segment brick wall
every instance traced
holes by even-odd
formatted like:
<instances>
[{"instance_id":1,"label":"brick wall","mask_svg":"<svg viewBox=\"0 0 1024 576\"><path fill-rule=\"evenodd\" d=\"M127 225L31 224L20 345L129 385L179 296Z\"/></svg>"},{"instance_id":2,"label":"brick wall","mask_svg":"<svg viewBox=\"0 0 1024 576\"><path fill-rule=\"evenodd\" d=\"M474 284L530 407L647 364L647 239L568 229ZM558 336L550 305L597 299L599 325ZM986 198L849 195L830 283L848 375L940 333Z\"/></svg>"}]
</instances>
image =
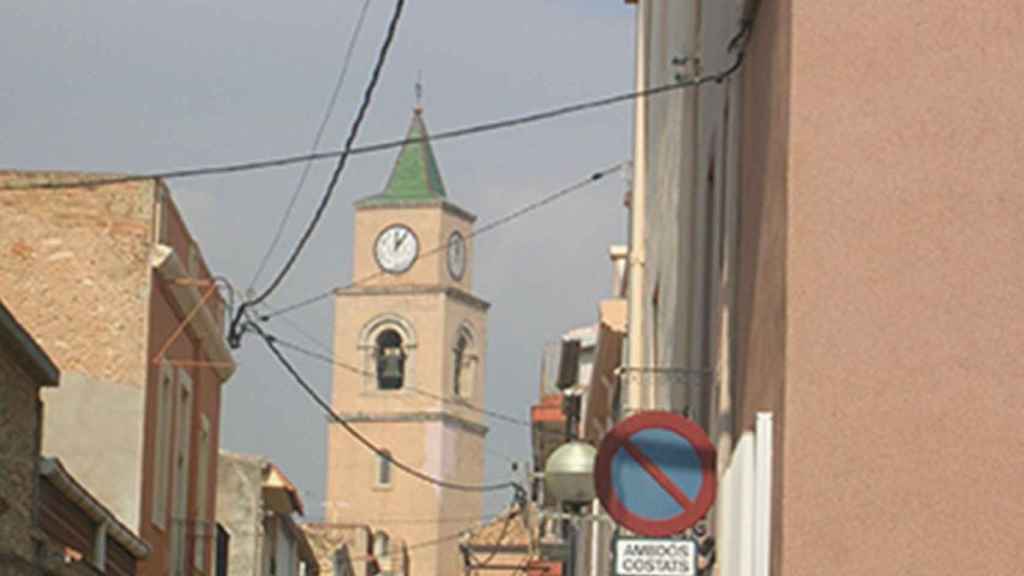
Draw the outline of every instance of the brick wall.
<instances>
[{"instance_id":1,"label":"brick wall","mask_svg":"<svg viewBox=\"0 0 1024 576\"><path fill-rule=\"evenodd\" d=\"M0 574L20 574L19 565L27 571L28 565L23 562L31 562L33 558L33 546L30 535L30 529L33 523L37 470L39 453L38 436L41 414L37 385L19 368L9 348L0 347L0 445L0 484L7 511L0 513Z\"/></svg>"},{"instance_id":2,"label":"brick wall","mask_svg":"<svg viewBox=\"0 0 1024 576\"><path fill-rule=\"evenodd\" d=\"M32 189L0 193L0 292L11 310L49 353L62 371L82 373L108 381L143 386L147 326L145 320L150 273L149 258L153 235L154 197L152 181L96 187L54 190ZM0 183L26 180L41 181L76 177L72 174L55 175L0 172Z\"/></svg>"}]
</instances>

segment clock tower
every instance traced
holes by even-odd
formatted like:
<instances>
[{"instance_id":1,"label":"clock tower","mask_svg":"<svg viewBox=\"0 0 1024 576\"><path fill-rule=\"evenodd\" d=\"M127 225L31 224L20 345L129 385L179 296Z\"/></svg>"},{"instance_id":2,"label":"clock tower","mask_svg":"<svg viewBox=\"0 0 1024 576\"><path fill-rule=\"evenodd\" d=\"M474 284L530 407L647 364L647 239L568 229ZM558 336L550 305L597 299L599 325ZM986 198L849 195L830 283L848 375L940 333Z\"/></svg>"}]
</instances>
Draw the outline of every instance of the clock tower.
<instances>
[{"instance_id":1,"label":"clock tower","mask_svg":"<svg viewBox=\"0 0 1024 576\"><path fill-rule=\"evenodd\" d=\"M486 427L480 414L465 405L483 405L487 302L472 294L473 215L449 202L423 120L421 107L416 109L407 136L410 141L401 149L384 191L355 203L353 287L337 291L335 302L334 353L339 365L333 370L333 409L395 459L433 477L455 483L482 484ZM443 539L473 525L482 508L481 494L443 488L408 475L358 443L338 424L328 425L327 522L368 525L379 532L375 551L383 571L400 571L399 547L390 544L400 539L409 545ZM409 567L415 576L453 576L463 572L457 539L449 538L441 544L409 549Z\"/></svg>"}]
</instances>

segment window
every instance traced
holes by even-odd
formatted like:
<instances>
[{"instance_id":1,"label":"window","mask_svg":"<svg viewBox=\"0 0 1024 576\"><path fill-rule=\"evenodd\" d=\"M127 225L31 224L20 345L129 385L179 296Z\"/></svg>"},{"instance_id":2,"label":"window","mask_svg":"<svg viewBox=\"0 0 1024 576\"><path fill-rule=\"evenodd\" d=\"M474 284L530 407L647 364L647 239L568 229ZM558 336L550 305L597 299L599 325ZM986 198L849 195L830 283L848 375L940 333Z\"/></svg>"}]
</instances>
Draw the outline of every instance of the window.
<instances>
[{"instance_id":1,"label":"window","mask_svg":"<svg viewBox=\"0 0 1024 576\"><path fill-rule=\"evenodd\" d=\"M336 550L333 557L334 576L351 576L350 568L351 564L349 557L347 546L343 546Z\"/></svg>"},{"instance_id":2,"label":"window","mask_svg":"<svg viewBox=\"0 0 1024 576\"><path fill-rule=\"evenodd\" d=\"M159 381L156 396L156 435L154 447L153 476L153 487L151 507L151 522L161 529L165 528L166 507L168 496L170 472L169 466L170 460L170 441L172 410L174 399L174 387L173 372L169 364L163 362L160 367Z\"/></svg>"},{"instance_id":3,"label":"window","mask_svg":"<svg viewBox=\"0 0 1024 576\"><path fill-rule=\"evenodd\" d=\"M464 392L463 383L464 385L464 367L466 363L466 350L468 346L468 341L464 334L460 334L453 352L453 392L455 396L462 396Z\"/></svg>"},{"instance_id":4,"label":"window","mask_svg":"<svg viewBox=\"0 0 1024 576\"><path fill-rule=\"evenodd\" d=\"M168 558L172 575L183 576L189 563L186 554L186 548L188 513L190 448L193 406L193 381L190 374L185 369L178 369L178 382L176 419L177 437L175 443L173 469L174 473L173 502L171 512L172 525L170 542L171 552Z\"/></svg>"},{"instance_id":5,"label":"window","mask_svg":"<svg viewBox=\"0 0 1024 576\"><path fill-rule=\"evenodd\" d=\"M194 278L198 278L200 270L198 249L196 244L190 242L188 246L186 269L187 273Z\"/></svg>"},{"instance_id":6,"label":"window","mask_svg":"<svg viewBox=\"0 0 1024 576\"><path fill-rule=\"evenodd\" d=\"M376 338L376 361L377 385L379 390L398 390L404 386L406 354L402 346L402 339L398 332L392 329L388 329L381 332Z\"/></svg>"},{"instance_id":7,"label":"window","mask_svg":"<svg viewBox=\"0 0 1024 576\"><path fill-rule=\"evenodd\" d=\"M377 485L382 487L391 485L391 453L385 450L378 454L377 476L376 481Z\"/></svg>"},{"instance_id":8,"label":"window","mask_svg":"<svg viewBox=\"0 0 1024 576\"><path fill-rule=\"evenodd\" d=\"M375 535L373 544L374 554L380 571L379 576L387 576L391 575L393 569L392 564L390 538L385 532L379 532Z\"/></svg>"},{"instance_id":9,"label":"window","mask_svg":"<svg viewBox=\"0 0 1024 576\"><path fill-rule=\"evenodd\" d=\"M206 551L208 547L207 542L212 536L212 528L214 524L207 516L207 499L209 478L210 442L210 436L211 426L208 417L204 414L199 414L200 422L199 432L196 488L197 492L196 499L196 524L199 535L195 538L193 566L200 571L205 572Z\"/></svg>"}]
</instances>

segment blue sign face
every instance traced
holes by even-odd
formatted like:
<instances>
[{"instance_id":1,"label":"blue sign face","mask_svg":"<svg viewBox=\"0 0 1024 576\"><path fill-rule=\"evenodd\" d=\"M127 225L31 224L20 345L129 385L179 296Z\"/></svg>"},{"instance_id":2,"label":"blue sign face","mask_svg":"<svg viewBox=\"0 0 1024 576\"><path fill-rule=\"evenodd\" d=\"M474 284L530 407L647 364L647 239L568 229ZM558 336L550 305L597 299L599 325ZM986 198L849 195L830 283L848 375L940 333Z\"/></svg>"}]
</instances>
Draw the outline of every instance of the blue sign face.
<instances>
[{"instance_id":1,"label":"blue sign face","mask_svg":"<svg viewBox=\"0 0 1024 576\"><path fill-rule=\"evenodd\" d=\"M693 525L704 516L713 503L716 486L715 455L714 447L697 424L681 416L666 412L645 412L633 416L616 425L602 440L595 466L595 479L598 495L606 511L621 525L639 534L649 536L666 536L678 533Z\"/></svg>"},{"instance_id":2,"label":"blue sign face","mask_svg":"<svg viewBox=\"0 0 1024 576\"><path fill-rule=\"evenodd\" d=\"M701 461L693 446L688 440L669 430L653 428L640 431L631 436L628 441L655 466L692 502L697 499L701 488L703 474ZM620 448L613 457L611 473L614 491L624 506L636 515L654 520L667 520L685 512L682 504L660 486L658 482L626 448Z\"/></svg>"}]
</instances>

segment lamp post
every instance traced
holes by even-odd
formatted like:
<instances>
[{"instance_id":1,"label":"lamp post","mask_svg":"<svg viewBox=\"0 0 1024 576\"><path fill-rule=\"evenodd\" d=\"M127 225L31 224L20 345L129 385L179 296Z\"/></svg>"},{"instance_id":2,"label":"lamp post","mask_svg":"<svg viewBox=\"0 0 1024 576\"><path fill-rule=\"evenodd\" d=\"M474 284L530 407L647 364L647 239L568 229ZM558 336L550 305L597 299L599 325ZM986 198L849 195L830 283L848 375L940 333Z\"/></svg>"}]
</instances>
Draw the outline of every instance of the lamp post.
<instances>
[{"instance_id":1,"label":"lamp post","mask_svg":"<svg viewBox=\"0 0 1024 576\"><path fill-rule=\"evenodd\" d=\"M595 497L595 489L593 471L597 450L589 444L576 440L572 440L562 445L551 454L545 463L544 480L546 487L564 508L577 515L581 512L583 507L591 503ZM574 523L570 521L564 525L564 535L569 545L568 558L565 573L569 576L576 576L576 567L577 531Z\"/></svg>"}]
</instances>

